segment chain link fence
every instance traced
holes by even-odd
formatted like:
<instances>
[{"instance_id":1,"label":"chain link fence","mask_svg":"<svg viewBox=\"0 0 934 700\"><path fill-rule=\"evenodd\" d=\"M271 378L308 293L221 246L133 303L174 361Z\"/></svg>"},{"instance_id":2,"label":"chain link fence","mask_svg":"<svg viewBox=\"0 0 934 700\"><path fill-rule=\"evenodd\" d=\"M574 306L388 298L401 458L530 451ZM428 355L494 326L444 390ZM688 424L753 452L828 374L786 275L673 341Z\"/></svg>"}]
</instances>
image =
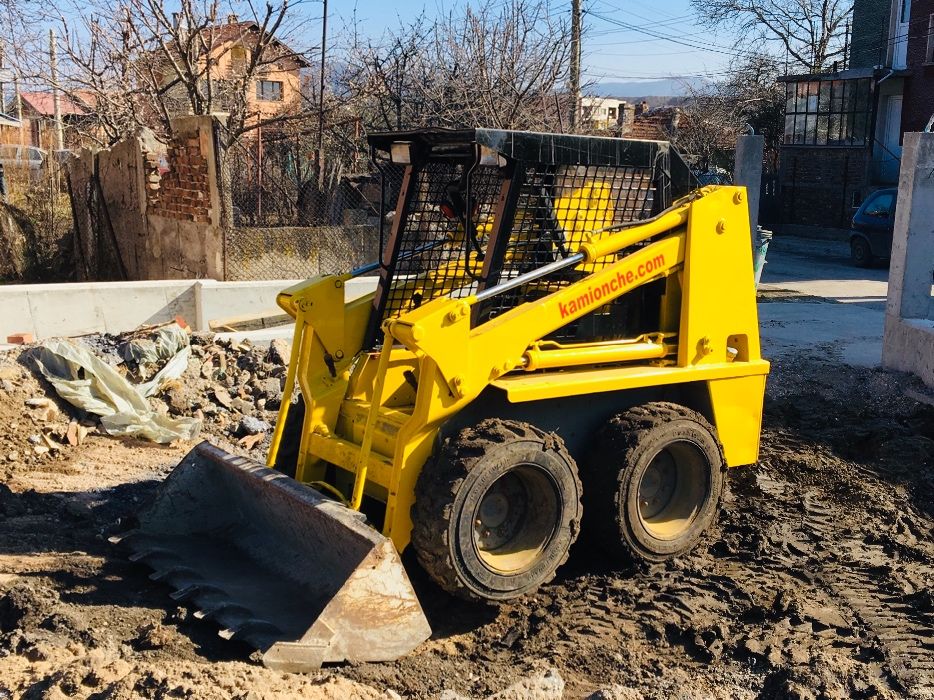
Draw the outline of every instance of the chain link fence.
<instances>
[{"instance_id":1,"label":"chain link fence","mask_svg":"<svg viewBox=\"0 0 934 700\"><path fill-rule=\"evenodd\" d=\"M388 223L402 179L402 169L393 165L377 170L366 158L355 152L326 151L322 167L318 166L313 140L306 133L254 132L244 136L226 150L226 165L229 175L231 224L226 230L225 251L226 275L227 280L302 279L320 274L344 272L376 260L380 250L380 193L385 190L384 235L388 235Z\"/></svg>"}]
</instances>

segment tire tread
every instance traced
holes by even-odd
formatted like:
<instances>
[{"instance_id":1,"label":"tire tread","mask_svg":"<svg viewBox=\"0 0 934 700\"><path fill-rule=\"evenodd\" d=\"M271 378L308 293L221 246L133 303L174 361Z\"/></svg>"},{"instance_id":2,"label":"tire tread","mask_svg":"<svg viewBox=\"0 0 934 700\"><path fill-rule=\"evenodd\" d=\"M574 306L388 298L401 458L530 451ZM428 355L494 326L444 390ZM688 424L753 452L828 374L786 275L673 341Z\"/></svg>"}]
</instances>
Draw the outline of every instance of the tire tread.
<instances>
[{"instance_id":1,"label":"tire tread","mask_svg":"<svg viewBox=\"0 0 934 700\"><path fill-rule=\"evenodd\" d=\"M479 463L491 445L502 444L512 441L540 441L545 450L550 449L556 451L570 464L574 462L560 438L523 422L499 419L485 419L475 426L463 429L455 436L445 439L436 453L423 468L416 485L412 516L413 527L411 539L419 562L426 571L443 589L456 596L473 601L494 602L473 592L458 579L449 538L452 522L456 517L452 505L465 478ZM573 538L578 534L583 505L578 499L575 516L572 520ZM577 470L572 469L578 494L583 490ZM567 551L556 568L564 564L569 556ZM555 575L554 571L542 584L550 581Z\"/></svg>"}]
</instances>

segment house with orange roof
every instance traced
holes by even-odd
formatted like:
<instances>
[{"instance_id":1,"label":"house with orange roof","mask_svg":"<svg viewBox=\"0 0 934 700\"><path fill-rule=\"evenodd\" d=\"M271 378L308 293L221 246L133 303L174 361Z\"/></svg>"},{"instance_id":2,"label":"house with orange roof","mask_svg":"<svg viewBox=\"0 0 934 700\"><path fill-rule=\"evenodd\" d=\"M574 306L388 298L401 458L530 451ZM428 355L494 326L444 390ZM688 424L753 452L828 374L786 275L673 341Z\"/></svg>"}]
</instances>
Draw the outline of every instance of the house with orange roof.
<instances>
[{"instance_id":1,"label":"house with orange roof","mask_svg":"<svg viewBox=\"0 0 934 700\"><path fill-rule=\"evenodd\" d=\"M251 82L245 88L245 109L247 123L270 119L301 109L301 70L311 65L300 53L293 50L277 39L273 39L265 49L256 69L251 73L250 68L262 38L262 28L256 21L239 21L235 15L230 15L225 22L210 26L201 30L208 48L206 55L200 59L200 71L210 63L210 79L214 82L218 103L216 111L224 111L224 89L240 91L243 79ZM162 60L162 82L171 89L172 82L176 80L166 60ZM185 113L188 107L184 94L176 101L179 114Z\"/></svg>"},{"instance_id":2,"label":"house with orange roof","mask_svg":"<svg viewBox=\"0 0 934 700\"><path fill-rule=\"evenodd\" d=\"M54 97L52 91L29 91L20 93L19 110L13 97L5 108L8 114L21 113L22 125L20 138L24 141L23 145L31 145L50 151L55 149L55 120ZM94 127L93 97L83 94L72 97L65 94L60 94L60 111L62 116L64 148L74 150L86 144Z\"/></svg>"}]
</instances>

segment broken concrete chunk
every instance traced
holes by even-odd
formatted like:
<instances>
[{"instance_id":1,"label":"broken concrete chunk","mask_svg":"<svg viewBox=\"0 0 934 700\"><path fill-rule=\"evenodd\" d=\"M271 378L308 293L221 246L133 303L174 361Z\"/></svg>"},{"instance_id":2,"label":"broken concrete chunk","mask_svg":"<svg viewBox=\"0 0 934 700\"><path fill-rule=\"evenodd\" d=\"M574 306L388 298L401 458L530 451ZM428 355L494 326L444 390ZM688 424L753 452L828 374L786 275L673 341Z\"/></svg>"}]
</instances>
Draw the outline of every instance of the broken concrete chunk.
<instances>
[{"instance_id":1,"label":"broken concrete chunk","mask_svg":"<svg viewBox=\"0 0 934 700\"><path fill-rule=\"evenodd\" d=\"M200 372L202 377L206 379L214 379L214 369L213 358L209 357L201 366Z\"/></svg>"},{"instance_id":2,"label":"broken concrete chunk","mask_svg":"<svg viewBox=\"0 0 934 700\"><path fill-rule=\"evenodd\" d=\"M230 394L225 388L218 386L214 388L213 395L216 403L226 408L230 409L232 401Z\"/></svg>"},{"instance_id":3,"label":"broken concrete chunk","mask_svg":"<svg viewBox=\"0 0 934 700\"><path fill-rule=\"evenodd\" d=\"M267 356L267 361L280 365L287 365L289 361L291 353L291 344L286 339L277 338L271 340Z\"/></svg>"},{"instance_id":4,"label":"broken concrete chunk","mask_svg":"<svg viewBox=\"0 0 934 700\"><path fill-rule=\"evenodd\" d=\"M267 432L273 427L268 422L249 416L244 416L241 420L238 427L238 434L254 435Z\"/></svg>"},{"instance_id":5,"label":"broken concrete chunk","mask_svg":"<svg viewBox=\"0 0 934 700\"><path fill-rule=\"evenodd\" d=\"M253 449L265 439L265 432L252 435L246 435L238 440L238 444L248 450Z\"/></svg>"},{"instance_id":6,"label":"broken concrete chunk","mask_svg":"<svg viewBox=\"0 0 934 700\"><path fill-rule=\"evenodd\" d=\"M32 417L41 421L49 421L55 418L59 413L58 407L50 399L43 397L31 398L25 401L26 406L33 409L31 413Z\"/></svg>"},{"instance_id":7,"label":"broken concrete chunk","mask_svg":"<svg viewBox=\"0 0 934 700\"><path fill-rule=\"evenodd\" d=\"M76 446L79 444L78 433L78 423L73 420L69 424L66 433L66 440L70 446Z\"/></svg>"}]
</instances>

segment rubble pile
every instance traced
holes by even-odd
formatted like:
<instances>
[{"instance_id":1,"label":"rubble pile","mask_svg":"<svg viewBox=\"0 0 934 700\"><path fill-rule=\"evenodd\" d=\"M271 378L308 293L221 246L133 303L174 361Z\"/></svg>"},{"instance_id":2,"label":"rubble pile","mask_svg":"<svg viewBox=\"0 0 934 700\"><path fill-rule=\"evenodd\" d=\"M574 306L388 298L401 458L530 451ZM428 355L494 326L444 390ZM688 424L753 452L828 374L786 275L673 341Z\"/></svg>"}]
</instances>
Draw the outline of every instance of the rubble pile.
<instances>
[{"instance_id":1,"label":"rubble pile","mask_svg":"<svg viewBox=\"0 0 934 700\"><path fill-rule=\"evenodd\" d=\"M0 356L0 398L7 404L16 408L15 412L2 416L7 430L0 432L0 464L7 470L16 464L32 465L55 457L64 450L82 445L90 433L96 432L96 422L72 410L70 406L52 393L48 395L31 372L15 360L12 353L6 353L7 357Z\"/></svg>"},{"instance_id":2,"label":"rubble pile","mask_svg":"<svg viewBox=\"0 0 934 700\"><path fill-rule=\"evenodd\" d=\"M164 384L151 401L157 411L165 411L173 416L197 418L202 422L202 431L211 436L231 441L246 449L256 449L264 444L273 427L283 396L283 389L290 351L289 342L279 339L273 340L268 348L256 346L246 341L237 343L208 334L194 334L191 339L191 357L183 375Z\"/></svg>"},{"instance_id":3,"label":"rubble pile","mask_svg":"<svg viewBox=\"0 0 934 700\"><path fill-rule=\"evenodd\" d=\"M196 420L194 432L225 447L260 458L275 423L281 401L291 344L278 338L267 347L233 341L208 333L190 333L173 323L120 335L97 334L66 341L111 368L131 385L156 417ZM21 407L0 442L0 464L32 464L57 457L62 451L81 445L89 434L110 432L99 417L43 378L42 364L48 350L42 345L0 355L0 394L8 405ZM83 367L75 385L88 382Z\"/></svg>"}]
</instances>

